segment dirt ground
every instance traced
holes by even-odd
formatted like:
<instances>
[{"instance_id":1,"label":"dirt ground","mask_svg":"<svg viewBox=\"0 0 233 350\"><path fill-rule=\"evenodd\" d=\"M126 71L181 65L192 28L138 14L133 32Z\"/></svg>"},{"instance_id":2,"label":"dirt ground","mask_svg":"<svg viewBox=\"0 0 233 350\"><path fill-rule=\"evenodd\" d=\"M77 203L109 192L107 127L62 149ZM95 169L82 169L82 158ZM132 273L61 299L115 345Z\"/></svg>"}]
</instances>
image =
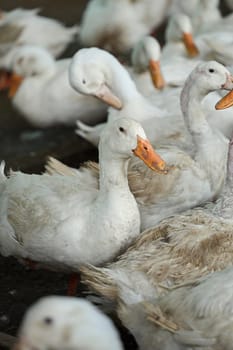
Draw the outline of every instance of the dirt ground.
<instances>
[{"instance_id":1,"label":"dirt ground","mask_svg":"<svg viewBox=\"0 0 233 350\"><path fill-rule=\"evenodd\" d=\"M1 140L0 159L5 159L8 166L14 169L20 169L29 172L41 172L47 155L53 155L63 160L68 164L76 166L85 160L90 159L97 160L97 153L95 149L75 135L73 128L57 127L46 130L40 130L32 128L16 111L12 109L10 102L2 92L0 98L1 113L0 122L0 136ZM12 335L15 335L22 316L29 305L42 296L54 294L64 295L66 292L68 276L58 273L50 272L42 270L33 270L26 268L18 263L15 259L0 257L0 332L4 332ZM40 7L43 14L59 19L68 25L70 25L78 23L82 12L87 2L86 0L45 0L41 1L37 0L1 0L1 8L7 10L17 7L26 7L31 8ZM122 332L127 349L135 349L136 345L132 338L126 332ZM64 56L69 56L78 49L78 43L70 46Z\"/></svg>"}]
</instances>

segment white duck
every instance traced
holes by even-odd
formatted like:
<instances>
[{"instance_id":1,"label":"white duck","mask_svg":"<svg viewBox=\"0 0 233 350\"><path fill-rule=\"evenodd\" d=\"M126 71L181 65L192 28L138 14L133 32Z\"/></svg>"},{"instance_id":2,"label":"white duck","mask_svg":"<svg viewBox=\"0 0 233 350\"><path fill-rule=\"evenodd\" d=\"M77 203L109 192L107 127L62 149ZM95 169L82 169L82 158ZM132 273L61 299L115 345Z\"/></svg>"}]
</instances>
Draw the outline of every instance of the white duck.
<instances>
[{"instance_id":1,"label":"white duck","mask_svg":"<svg viewBox=\"0 0 233 350\"><path fill-rule=\"evenodd\" d=\"M38 15L39 9L29 10L18 8L8 12L5 11L1 12L0 23L0 28L1 32L0 39L0 67L8 69L15 46L30 44L28 45L36 45L44 47L55 57L61 55L71 41L73 41L79 30L77 26L66 28L62 23L57 20Z\"/></svg>"},{"instance_id":2,"label":"white duck","mask_svg":"<svg viewBox=\"0 0 233 350\"><path fill-rule=\"evenodd\" d=\"M152 348L156 350L188 350L192 349L209 350L217 350L219 349L228 350L232 349L233 336L232 331L233 322L232 318L233 282L233 268L231 267L218 272L211 273L205 277L195 280L168 292L165 296L160 297L156 299L152 294L145 298L138 289L137 293L131 286L121 285L119 293L120 295L119 305L117 309L118 314L122 322L131 332L135 337L140 349L148 350Z\"/></svg>"},{"instance_id":3,"label":"white duck","mask_svg":"<svg viewBox=\"0 0 233 350\"><path fill-rule=\"evenodd\" d=\"M90 265L81 269L83 281L102 296L116 302L119 295L119 290L128 285L143 298L156 297L168 293L169 289L181 284L189 283L214 271L221 270L232 265L233 237L232 223L233 203L233 137L229 146L228 164L228 174L224 189L216 203L207 203L206 207L193 209L183 214L174 216L164 220L158 225L143 232L140 236L116 261L99 268ZM128 300L131 301L131 297L128 292ZM154 286L151 292L150 283Z\"/></svg>"},{"instance_id":4,"label":"white duck","mask_svg":"<svg viewBox=\"0 0 233 350\"><path fill-rule=\"evenodd\" d=\"M17 342L14 348L19 350L32 349L39 349L37 350L52 349L57 350L62 349L66 350L70 349L77 350L81 348L88 350L108 350L111 343L111 349L116 350L123 350L123 346L121 342L120 337L112 321L97 308L85 299L59 296L49 296L40 299L27 310L19 329Z\"/></svg>"},{"instance_id":5,"label":"white duck","mask_svg":"<svg viewBox=\"0 0 233 350\"><path fill-rule=\"evenodd\" d=\"M179 57L161 57L161 48L159 42L153 36L145 36L133 47L131 58L132 68L128 70L136 84L138 90L145 96L155 95L155 88L160 90L166 87L182 86L185 80L192 70L194 69L198 62L194 60L188 60L184 66L184 61ZM165 88L165 95L167 92Z\"/></svg>"},{"instance_id":6,"label":"white duck","mask_svg":"<svg viewBox=\"0 0 233 350\"><path fill-rule=\"evenodd\" d=\"M190 17L195 32L199 32L206 27L206 23L209 26L214 26L216 22L218 22L221 18L221 13L219 7L219 0L192 0L188 2L184 0L173 0L169 11L170 15L176 14L178 13L182 13ZM205 20L208 18L208 21Z\"/></svg>"},{"instance_id":7,"label":"white duck","mask_svg":"<svg viewBox=\"0 0 233 350\"><path fill-rule=\"evenodd\" d=\"M226 68L216 62L201 63L191 74L184 85L181 97L181 106L186 124L191 135L186 132L190 152L184 151L179 148L170 146L160 147L160 152L168 163L176 167L165 177L155 176L134 161L130 163L130 186L136 197L140 209L142 221L142 228L151 227L164 218L195 206L217 196L220 192L224 183L228 145L228 140L217 130L210 127L202 110L201 101L208 92L221 88L232 88L232 78ZM73 79L81 87L83 92L99 95L105 100L112 96L111 101L119 103L119 98L114 94L121 93L120 87L112 93L106 84L105 78L107 75L108 81L113 82L115 71L113 75L106 70L108 66L106 61L104 72L99 73L89 62L84 70L73 67L70 72L74 74ZM153 128L163 134L163 127L169 128L168 118L153 119L143 123L149 130ZM170 141L173 145L179 136L180 128L174 125L178 129ZM130 102L133 110L136 98ZM118 114L124 117L124 107ZM181 124L181 136L185 127ZM75 80L76 73L81 81ZM97 79L92 79L95 72ZM96 58L92 64L97 64ZM170 123L175 124L171 118ZM105 90L108 95L103 95ZM140 109L144 106L139 104ZM87 72L91 72L90 77Z\"/></svg>"},{"instance_id":8,"label":"white duck","mask_svg":"<svg viewBox=\"0 0 233 350\"><path fill-rule=\"evenodd\" d=\"M113 258L123 247L128 245L140 232L140 217L138 208L134 197L130 191L127 178L127 165L130 158L133 154L140 157L153 169L166 174L165 164L153 150L140 124L131 119L123 118L110 123L102 133L99 146L100 170L99 189L93 189L86 180L83 184L80 177L64 177L59 175L52 177L48 175L30 175L19 172L14 173L7 178L1 173L0 204L0 252L5 256L13 255L19 258L26 258L41 263L46 267L65 270L77 270L80 264L87 262L95 264L101 264Z\"/></svg>"},{"instance_id":9,"label":"white duck","mask_svg":"<svg viewBox=\"0 0 233 350\"><path fill-rule=\"evenodd\" d=\"M159 94L153 94L153 96L146 97L141 94L125 69L109 52L95 48L89 49L81 49L74 56L71 62L69 76L70 82L74 89L80 93L88 95L93 95L99 98L111 106L108 110L108 120L131 115L142 123L150 139L156 142L166 139L166 144L174 143L179 145L184 142L186 148L190 146L190 136L184 126L183 117L180 109L178 97L181 91L166 90ZM233 130L231 110L219 113L215 111L213 107L219 98L219 93L214 96L210 97L205 101L203 109L210 124L218 128L229 138ZM100 124L94 127L87 126L83 123L78 122L78 128L77 133L84 138L97 146L100 133L105 124ZM199 98L201 108L201 101L205 96L201 95ZM195 80L195 74L191 79ZM199 82L200 86L201 90L201 82ZM217 90L213 88L210 90Z\"/></svg>"},{"instance_id":10,"label":"white duck","mask_svg":"<svg viewBox=\"0 0 233 350\"><path fill-rule=\"evenodd\" d=\"M133 68L127 68L128 71L136 84L138 90L145 96L149 98L151 102L161 109L173 114L180 113L180 107L179 98L181 91L179 87L183 85L187 77L200 61L187 59L185 60L181 57L168 57L164 54L161 58L160 46L157 40L154 37L146 36L137 43L132 52L132 62ZM233 131L232 111L216 112L214 106L219 99L219 90L207 95L203 102L203 105L207 115L207 118L211 125L219 129L224 135L230 139ZM226 60L226 48L224 54L222 50L220 52L223 53ZM217 50L215 49L216 57L217 55ZM231 57L233 51L231 49Z\"/></svg>"},{"instance_id":11,"label":"white duck","mask_svg":"<svg viewBox=\"0 0 233 350\"><path fill-rule=\"evenodd\" d=\"M166 44L163 48L162 53L162 59L168 59L174 56L181 61L182 58L184 66L188 61L188 56L195 57L199 59L207 60L214 59L218 60L220 58L222 64L229 64L229 46L232 46L233 15L229 18L224 18L214 24L214 25L199 31L200 32L195 33L194 40L192 36L193 28L191 20L188 16L180 13L178 13L170 17L166 31Z\"/></svg>"},{"instance_id":12,"label":"white duck","mask_svg":"<svg viewBox=\"0 0 233 350\"><path fill-rule=\"evenodd\" d=\"M129 0L121 0L117 1L113 0L93 0L88 3L82 19L80 29L80 37L84 46L98 46L113 52L118 53L126 52L134 46L141 37L150 33L152 29L161 24L165 17L167 8L169 7L169 1L167 0L154 2L154 0L135 1Z\"/></svg>"},{"instance_id":13,"label":"white duck","mask_svg":"<svg viewBox=\"0 0 233 350\"><path fill-rule=\"evenodd\" d=\"M12 99L13 106L32 124L41 127L45 127L56 124L74 124L77 119L91 123L95 123L102 120L107 108L105 104L90 96L85 96L82 94L77 94L72 88L69 83L68 74L68 69L71 59L65 59L56 61L46 49L35 46L22 46L16 50L12 60L11 70L15 73L10 79L8 83L10 90L9 94Z\"/></svg>"}]
</instances>

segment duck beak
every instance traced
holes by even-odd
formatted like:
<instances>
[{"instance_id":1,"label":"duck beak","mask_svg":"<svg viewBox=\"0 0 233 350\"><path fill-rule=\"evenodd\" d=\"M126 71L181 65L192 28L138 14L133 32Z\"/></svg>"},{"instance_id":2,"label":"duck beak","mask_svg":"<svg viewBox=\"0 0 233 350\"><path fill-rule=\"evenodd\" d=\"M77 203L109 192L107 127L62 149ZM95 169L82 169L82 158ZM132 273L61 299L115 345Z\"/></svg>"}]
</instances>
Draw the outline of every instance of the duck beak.
<instances>
[{"instance_id":1,"label":"duck beak","mask_svg":"<svg viewBox=\"0 0 233 350\"><path fill-rule=\"evenodd\" d=\"M228 108L232 106L233 104L233 90L231 90L231 91L216 103L215 108L218 110L220 110Z\"/></svg>"},{"instance_id":2,"label":"duck beak","mask_svg":"<svg viewBox=\"0 0 233 350\"><path fill-rule=\"evenodd\" d=\"M144 139L139 136L137 136L137 146L133 151L134 154L142 160L143 160L146 165L153 170L159 173L163 174L167 174L168 172L168 168L164 160L156 153L151 144L148 140Z\"/></svg>"},{"instance_id":3,"label":"duck beak","mask_svg":"<svg viewBox=\"0 0 233 350\"><path fill-rule=\"evenodd\" d=\"M112 92L106 84L102 84L98 90L94 95L96 97L114 108L118 109L119 111L123 106L123 105L119 98L112 93Z\"/></svg>"},{"instance_id":4,"label":"duck beak","mask_svg":"<svg viewBox=\"0 0 233 350\"><path fill-rule=\"evenodd\" d=\"M13 73L10 78L9 89L8 96L11 98L13 98L17 92L17 91L21 84L23 80L23 77L18 75L14 73Z\"/></svg>"},{"instance_id":5,"label":"duck beak","mask_svg":"<svg viewBox=\"0 0 233 350\"><path fill-rule=\"evenodd\" d=\"M149 62L149 69L152 81L154 85L157 89L161 89L165 87L165 81L162 74L160 67L160 63L159 61L151 60Z\"/></svg>"},{"instance_id":6,"label":"duck beak","mask_svg":"<svg viewBox=\"0 0 233 350\"><path fill-rule=\"evenodd\" d=\"M0 73L0 91L6 90L6 89L10 88L11 77L11 73L10 73L7 71L1 70Z\"/></svg>"},{"instance_id":7,"label":"duck beak","mask_svg":"<svg viewBox=\"0 0 233 350\"><path fill-rule=\"evenodd\" d=\"M189 56L192 57L194 57L198 55L199 53L199 51L195 43L194 42L192 34L185 32L187 33L183 33L183 41Z\"/></svg>"}]
</instances>

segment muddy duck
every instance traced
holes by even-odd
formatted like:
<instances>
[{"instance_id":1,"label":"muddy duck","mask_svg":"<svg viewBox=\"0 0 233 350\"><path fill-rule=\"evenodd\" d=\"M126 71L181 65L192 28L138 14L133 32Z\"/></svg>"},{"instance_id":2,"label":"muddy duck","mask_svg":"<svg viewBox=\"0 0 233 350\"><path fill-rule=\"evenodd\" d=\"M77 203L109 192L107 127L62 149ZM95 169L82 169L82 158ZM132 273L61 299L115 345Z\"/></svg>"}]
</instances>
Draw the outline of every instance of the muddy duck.
<instances>
[{"instance_id":1,"label":"muddy duck","mask_svg":"<svg viewBox=\"0 0 233 350\"><path fill-rule=\"evenodd\" d=\"M9 88L9 95L14 107L33 125L39 127L47 127L53 125L60 124L75 125L75 121L79 119L85 122L95 123L103 120L107 108L105 104L93 97L76 93L69 84L68 73L68 69L71 59L62 59L56 61L52 55L43 47L25 45L16 49L12 58L11 71L13 72L6 81L5 86L2 82L1 88Z\"/></svg>"},{"instance_id":2,"label":"muddy duck","mask_svg":"<svg viewBox=\"0 0 233 350\"><path fill-rule=\"evenodd\" d=\"M36 301L26 312L21 323L18 333L18 338L14 348L20 350L36 348L41 350L50 348L55 350L64 349L69 349L78 350L80 346L88 350L109 349L109 343L113 350L123 350L123 346L118 333L112 321L95 306L85 299L59 296L47 296Z\"/></svg>"},{"instance_id":3,"label":"muddy duck","mask_svg":"<svg viewBox=\"0 0 233 350\"><path fill-rule=\"evenodd\" d=\"M62 176L36 175L14 172L8 178L4 174L4 164L2 164L1 173L0 196L1 207L0 251L2 255L29 259L51 269L69 271L76 271L81 263L87 262L95 264L101 264L113 258L140 233L140 216L136 201L128 186L127 173L127 167L129 159L133 155L141 157L150 168L161 173L167 173L166 164L155 152L147 139L144 131L140 124L132 119L122 118L111 123L102 133L99 148L100 174L99 181L99 188L94 190L87 181L83 183L79 177Z\"/></svg>"}]
</instances>

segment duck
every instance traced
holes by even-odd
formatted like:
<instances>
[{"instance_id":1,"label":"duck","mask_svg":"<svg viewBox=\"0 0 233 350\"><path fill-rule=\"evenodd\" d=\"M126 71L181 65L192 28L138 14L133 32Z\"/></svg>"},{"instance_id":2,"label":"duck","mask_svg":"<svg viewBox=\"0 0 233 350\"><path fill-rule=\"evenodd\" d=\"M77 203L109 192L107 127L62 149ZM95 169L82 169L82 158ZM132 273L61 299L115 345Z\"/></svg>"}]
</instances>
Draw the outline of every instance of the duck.
<instances>
[{"instance_id":1,"label":"duck","mask_svg":"<svg viewBox=\"0 0 233 350\"><path fill-rule=\"evenodd\" d=\"M210 273L203 277L194 280L190 282L172 289L166 294L156 298L152 296L148 298L144 298L139 291L135 291L128 285L121 285L119 292L119 297L116 309L118 315L123 324L127 327L134 336L140 349L153 349L157 350L174 349L205 349L216 350L220 348L226 350L231 349L233 340L232 331L232 294L233 268L231 266L220 271Z\"/></svg>"},{"instance_id":2,"label":"duck","mask_svg":"<svg viewBox=\"0 0 233 350\"><path fill-rule=\"evenodd\" d=\"M124 286L128 286L139 295L142 300L148 300L152 298L159 298L182 285L186 285L215 271L220 271L232 265L233 235L232 224L233 200L233 137L229 145L227 176L222 193L215 202L208 202L201 207L194 208L180 214L162 220L159 224L144 231L140 235L129 248L114 261L101 267L95 267L91 265L85 265L80 268L82 280L91 290L100 295L103 301L109 300L116 306L120 291ZM130 302L130 292L128 298Z\"/></svg>"},{"instance_id":3,"label":"duck","mask_svg":"<svg viewBox=\"0 0 233 350\"><path fill-rule=\"evenodd\" d=\"M68 69L71 59L62 59L56 61L49 51L44 48L36 46L25 45L17 48L13 57L11 67L12 74L5 84L2 84L2 89L9 87L9 95L13 105L20 113L24 117L34 126L43 128L58 124L67 124L74 125L77 119L90 123L97 123L103 120L107 109L106 105L102 102L90 96L85 96L74 91L69 83L68 74Z\"/></svg>"},{"instance_id":4,"label":"duck","mask_svg":"<svg viewBox=\"0 0 233 350\"><path fill-rule=\"evenodd\" d=\"M167 217L191 208L218 197L222 189L225 179L228 148L229 140L220 132L209 125L202 110L200 102L209 91L221 88L231 89L233 79L225 67L214 61L210 61L197 66L186 81L181 96L181 102L184 119L189 131L188 136L189 148L183 147L171 141L167 144L169 138L155 142L158 151L171 168L166 177L162 177L149 171L134 160L129 163L129 181L130 187L136 198L141 213L141 225L143 230L155 225L163 219ZM104 80L106 75L99 75L94 85L92 80L94 72L87 63L88 71L92 73L89 78L87 71L73 68L73 78L76 83L75 74L78 74L80 87L84 78L85 82L82 92L90 93L96 95L106 87ZM169 126L166 118L160 118L161 122L155 125L151 119L144 126L148 125L148 131L154 124L154 130L159 130L163 133L163 125ZM105 99L112 95L111 88L107 86L107 95L100 97ZM112 101L118 101L119 92L115 89ZM92 177L96 177L96 169L90 169L90 174L93 170ZM218 158L213 159L212 152L215 147L214 153ZM134 103L135 99L130 103L134 110Z\"/></svg>"},{"instance_id":5,"label":"duck","mask_svg":"<svg viewBox=\"0 0 233 350\"><path fill-rule=\"evenodd\" d=\"M96 190L89 188L89 184L80 182L78 177L50 176L46 174L40 175L17 172L12 173L8 178L4 175L4 163L1 168L0 201L1 220L0 231L0 251L3 256L14 256L20 259L28 259L45 268L70 272L77 272L79 265L83 262L91 262L95 264L101 264L114 257L124 246L129 244L140 232L140 216L136 201L129 188L127 177L127 167L130 157L134 155L140 157L152 169L164 175L168 171L165 163L153 149L147 138L141 125L132 119L123 118L112 122L102 133L99 148L100 171L99 186Z\"/></svg>"},{"instance_id":6,"label":"duck","mask_svg":"<svg viewBox=\"0 0 233 350\"><path fill-rule=\"evenodd\" d=\"M131 61L132 67L127 67L128 71L136 84L137 88L141 94L150 98L156 97L164 92L164 96L167 92L168 88L172 88L174 92L174 87L182 87L187 77L199 62L195 60L188 60L184 67L184 61L179 57L169 57L164 56L162 59L161 52L161 48L160 44L156 38L150 35L147 35L140 39L138 43L133 48L131 56Z\"/></svg>"},{"instance_id":7,"label":"duck","mask_svg":"<svg viewBox=\"0 0 233 350\"><path fill-rule=\"evenodd\" d=\"M109 317L108 317L89 301L82 298L76 298L61 296L51 296L41 298L31 305L24 316L19 328L18 335L15 348L22 350L26 348L51 349L57 350L62 349L72 349L76 350L82 347L88 350L94 350L101 349L105 350L109 349L109 343L113 350L123 350L123 346L118 331Z\"/></svg>"},{"instance_id":8,"label":"duck","mask_svg":"<svg viewBox=\"0 0 233 350\"><path fill-rule=\"evenodd\" d=\"M160 142L166 140L166 144L184 145L185 149L189 148L191 138L185 127L178 97L182 91L178 87L176 91L167 89L160 94L155 94L152 96L144 96L139 90L125 68L119 62L115 57L106 51L96 48L89 49L82 49L73 56L69 69L69 80L72 87L77 91L86 95L93 95L109 105L108 112L108 119L121 117L129 113L143 125L149 138L154 142ZM219 98L219 93L217 92L211 97L207 96L203 96L204 109L208 122L223 133L229 139L233 130L232 115L232 110L217 112L213 107ZM101 130L104 128L105 123L96 125L95 127L87 125L83 122L77 121L77 134L96 146L97 146ZM200 64L205 64L205 62L200 62L195 65L194 69ZM98 85L100 90L98 91Z\"/></svg>"},{"instance_id":9,"label":"duck","mask_svg":"<svg viewBox=\"0 0 233 350\"><path fill-rule=\"evenodd\" d=\"M2 35L0 37L0 68L4 69L8 69L11 62L11 58L14 52L14 47L28 44L29 45L35 45L44 47L55 57L59 56L63 53L70 42L74 41L79 31L79 27L75 26L68 28L64 26L64 24L57 20L39 15L40 9L34 9L30 10L21 8L17 8L10 11L1 11L0 26Z\"/></svg>"},{"instance_id":10,"label":"duck","mask_svg":"<svg viewBox=\"0 0 233 350\"><path fill-rule=\"evenodd\" d=\"M170 5L168 0L162 1L155 4L153 0L147 0L143 2L127 0L121 0L117 2L113 0L91 0L88 3L82 17L80 27L80 40L83 47L95 46L103 48L115 54L121 54L128 53L130 50L142 36L150 33L151 31L162 23L166 15L167 10Z\"/></svg>"},{"instance_id":11,"label":"duck","mask_svg":"<svg viewBox=\"0 0 233 350\"><path fill-rule=\"evenodd\" d=\"M229 64L230 57L232 58L232 52L230 56L230 48L232 45L232 35L233 17L223 18L213 24L204 28L194 31L190 17L182 13L176 13L170 17L168 23L165 34L166 39L166 43L163 47L161 59L168 59L175 56L177 60L182 60L184 65L187 64L191 57L194 61L214 59L225 65Z\"/></svg>"},{"instance_id":12,"label":"duck","mask_svg":"<svg viewBox=\"0 0 233 350\"><path fill-rule=\"evenodd\" d=\"M181 13L188 16L191 20L195 32L198 31L204 27L206 27L206 19L208 15L208 26L213 25L217 22L222 18L221 13L219 7L219 0L192 0L188 3L184 0L173 0L171 6L169 10L169 15L171 16L178 13Z\"/></svg>"}]
</instances>

